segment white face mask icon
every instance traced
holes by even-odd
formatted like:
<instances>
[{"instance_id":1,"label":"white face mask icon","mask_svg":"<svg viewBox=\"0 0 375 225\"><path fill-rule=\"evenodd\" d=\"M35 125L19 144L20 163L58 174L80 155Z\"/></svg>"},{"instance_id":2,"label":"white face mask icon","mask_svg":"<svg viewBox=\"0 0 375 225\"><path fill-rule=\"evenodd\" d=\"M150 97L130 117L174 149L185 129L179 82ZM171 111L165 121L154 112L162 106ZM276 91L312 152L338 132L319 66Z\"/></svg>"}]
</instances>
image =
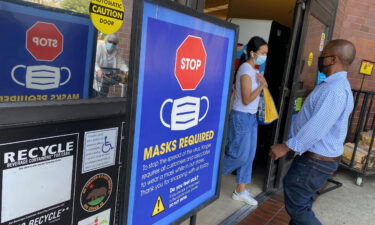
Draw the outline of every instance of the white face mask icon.
<instances>
[{"instance_id":1,"label":"white face mask icon","mask_svg":"<svg viewBox=\"0 0 375 225\"><path fill-rule=\"evenodd\" d=\"M205 96L199 98L187 96L176 100L168 99L164 101L161 107L160 114L160 119L163 125L168 128L171 128L171 130L185 130L195 126L205 118L208 112L209 108L209 99ZM163 109L167 103L173 103L171 115L171 124L167 124L163 118ZM199 119L200 105L200 101L204 99L207 103L207 108L204 115Z\"/></svg>"},{"instance_id":2,"label":"white face mask icon","mask_svg":"<svg viewBox=\"0 0 375 225\"><path fill-rule=\"evenodd\" d=\"M49 66L44 65L38 66L29 66L27 67L23 65L17 65L12 69L11 74L13 81L18 84L22 86L26 86L26 88L32 89L45 90L57 88L68 83L71 77L71 71L66 67L61 67L61 70L66 70L68 73L68 78L64 82L60 83L61 79L60 68ZM15 72L19 68L26 68L26 75L25 84L16 79Z\"/></svg>"}]
</instances>

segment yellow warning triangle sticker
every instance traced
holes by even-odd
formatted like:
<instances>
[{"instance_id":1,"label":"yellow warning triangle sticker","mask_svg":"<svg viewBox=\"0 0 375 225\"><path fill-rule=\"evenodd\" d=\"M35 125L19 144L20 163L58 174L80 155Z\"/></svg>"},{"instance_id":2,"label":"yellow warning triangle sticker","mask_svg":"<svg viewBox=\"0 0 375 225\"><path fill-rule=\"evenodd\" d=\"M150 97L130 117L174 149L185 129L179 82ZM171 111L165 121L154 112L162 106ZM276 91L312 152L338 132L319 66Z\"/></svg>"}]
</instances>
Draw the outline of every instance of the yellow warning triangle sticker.
<instances>
[{"instance_id":1,"label":"yellow warning triangle sticker","mask_svg":"<svg viewBox=\"0 0 375 225\"><path fill-rule=\"evenodd\" d=\"M155 204L154 209L152 215L153 216L154 216L164 211L165 209L163 202L160 195L159 195Z\"/></svg>"}]
</instances>

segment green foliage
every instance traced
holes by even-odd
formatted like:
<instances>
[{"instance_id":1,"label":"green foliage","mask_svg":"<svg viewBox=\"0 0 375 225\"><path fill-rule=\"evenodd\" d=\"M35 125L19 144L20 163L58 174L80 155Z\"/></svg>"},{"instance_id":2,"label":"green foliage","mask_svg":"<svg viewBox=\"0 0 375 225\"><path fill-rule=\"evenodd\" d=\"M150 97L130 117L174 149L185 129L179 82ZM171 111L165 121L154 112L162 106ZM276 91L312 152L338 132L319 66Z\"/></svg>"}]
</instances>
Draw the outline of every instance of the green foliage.
<instances>
[{"instance_id":1,"label":"green foliage","mask_svg":"<svg viewBox=\"0 0 375 225\"><path fill-rule=\"evenodd\" d=\"M89 15L89 5L91 1L92 0L62 0L60 4L61 8L72 11Z\"/></svg>"}]
</instances>

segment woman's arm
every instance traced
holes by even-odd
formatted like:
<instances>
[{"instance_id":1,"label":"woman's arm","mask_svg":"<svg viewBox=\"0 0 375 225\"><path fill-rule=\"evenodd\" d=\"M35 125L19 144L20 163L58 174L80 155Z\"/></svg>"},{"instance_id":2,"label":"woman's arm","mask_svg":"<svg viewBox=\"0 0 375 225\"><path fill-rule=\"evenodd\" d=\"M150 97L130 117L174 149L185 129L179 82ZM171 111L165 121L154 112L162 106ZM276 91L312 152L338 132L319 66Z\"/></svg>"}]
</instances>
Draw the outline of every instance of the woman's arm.
<instances>
[{"instance_id":1,"label":"woman's arm","mask_svg":"<svg viewBox=\"0 0 375 225\"><path fill-rule=\"evenodd\" d=\"M97 48L95 64L96 79L99 80L102 78L103 74L103 73L99 65L100 65L100 61L103 56L102 46L100 44L96 46L98 47Z\"/></svg>"},{"instance_id":2,"label":"woman's arm","mask_svg":"<svg viewBox=\"0 0 375 225\"><path fill-rule=\"evenodd\" d=\"M242 75L240 79L241 89L242 104L246 105L250 104L253 100L254 102L255 98L259 96L264 87L267 87L267 83L263 76L257 74L257 77L260 83L260 86L253 91L251 91L252 89L252 81L250 75L245 75Z\"/></svg>"},{"instance_id":3,"label":"woman's arm","mask_svg":"<svg viewBox=\"0 0 375 225\"><path fill-rule=\"evenodd\" d=\"M129 70L127 65L126 65L124 60L120 54L118 50L116 53L116 60L117 68L119 68L123 73L127 73L128 71Z\"/></svg>"}]
</instances>

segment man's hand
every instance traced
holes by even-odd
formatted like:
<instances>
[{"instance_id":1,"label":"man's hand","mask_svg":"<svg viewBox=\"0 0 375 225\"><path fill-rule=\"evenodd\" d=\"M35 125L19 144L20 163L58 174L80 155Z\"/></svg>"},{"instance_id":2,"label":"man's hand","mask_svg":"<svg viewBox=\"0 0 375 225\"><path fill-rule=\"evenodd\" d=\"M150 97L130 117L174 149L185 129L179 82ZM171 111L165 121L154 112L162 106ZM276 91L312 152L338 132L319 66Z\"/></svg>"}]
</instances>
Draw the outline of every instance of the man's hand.
<instances>
[{"instance_id":1,"label":"man's hand","mask_svg":"<svg viewBox=\"0 0 375 225\"><path fill-rule=\"evenodd\" d=\"M278 144L271 146L269 153L269 155L273 160L277 160L287 154L286 153L290 151L289 147L287 145L283 144Z\"/></svg>"}]
</instances>

